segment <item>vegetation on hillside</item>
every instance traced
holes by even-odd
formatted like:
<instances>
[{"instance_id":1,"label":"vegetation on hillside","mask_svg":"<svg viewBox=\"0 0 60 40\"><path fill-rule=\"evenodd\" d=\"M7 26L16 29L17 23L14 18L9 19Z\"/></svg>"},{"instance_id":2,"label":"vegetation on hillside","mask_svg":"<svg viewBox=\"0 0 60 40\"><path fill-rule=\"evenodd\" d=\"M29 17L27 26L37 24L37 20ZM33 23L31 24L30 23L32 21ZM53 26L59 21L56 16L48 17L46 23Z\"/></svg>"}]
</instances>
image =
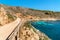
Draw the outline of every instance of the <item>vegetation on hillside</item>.
<instances>
[{"instance_id":1,"label":"vegetation on hillside","mask_svg":"<svg viewBox=\"0 0 60 40\"><path fill-rule=\"evenodd\" d=\"M16 16L10 15L12 14L7 13L6 15L9 17L7 18L13 20L11 21L15 20L16 19ZM14 18L15 18L15 19L14 19Z\"/></svg>"}]
</instances>

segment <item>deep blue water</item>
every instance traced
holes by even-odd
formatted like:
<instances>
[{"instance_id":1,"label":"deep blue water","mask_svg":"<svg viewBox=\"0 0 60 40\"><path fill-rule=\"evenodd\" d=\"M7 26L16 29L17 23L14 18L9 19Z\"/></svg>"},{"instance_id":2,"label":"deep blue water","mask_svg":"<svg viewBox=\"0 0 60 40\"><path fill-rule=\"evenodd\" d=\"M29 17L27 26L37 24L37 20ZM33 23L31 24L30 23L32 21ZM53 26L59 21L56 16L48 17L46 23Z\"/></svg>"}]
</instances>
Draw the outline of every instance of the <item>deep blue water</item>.
<instances>
[{"instance_id":1,"label":"deep blue water","mask_svg":"<svg viewBox=\"0 0 60 40\"><path fill-rule=\"evenodd\" d=\"M60 21L34 21L36 22L31 22L31 25L35 27L37 29L44 33L50 38L53 40L60 40Z\"/></svg>"}]
</instances>

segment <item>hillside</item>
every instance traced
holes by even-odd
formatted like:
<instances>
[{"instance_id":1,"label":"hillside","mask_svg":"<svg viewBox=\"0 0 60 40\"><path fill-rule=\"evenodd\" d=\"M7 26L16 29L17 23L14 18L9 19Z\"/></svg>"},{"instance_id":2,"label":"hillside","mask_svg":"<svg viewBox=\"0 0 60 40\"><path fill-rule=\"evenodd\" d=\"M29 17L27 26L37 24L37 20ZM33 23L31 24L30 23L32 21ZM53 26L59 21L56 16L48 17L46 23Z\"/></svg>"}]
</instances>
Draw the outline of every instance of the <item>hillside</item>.
<instances>
[{"instance_id":1,"label":"hillside","mask_svg":"<svg viewBox=\"0 0 60 40\"><path fill-rule=\"evenodd\" d=\"M39 10L27 8L24 8L16 6L17 7L12 6L0 5L0 6L4 8L8 13L17 14L18 13L23 15L21 16L26 16L27 18L28 15L37 17L44 18L49 18L47 17L52 18L50 17L54 18L57 18L58 20L60 16L60 12L56 12L43 10Z\"/></svg>"},{"instance_id":2,"label":"hillside","mask_svg":"<svg viewBox=\"0 0 60 40\"><path fill-rule=\"evenodd\" d=\"M6 10L5 10L4 6L0 5L0 26L4 25L13 21L17 18L11 14Z\"/></svg>"}]
</instances>

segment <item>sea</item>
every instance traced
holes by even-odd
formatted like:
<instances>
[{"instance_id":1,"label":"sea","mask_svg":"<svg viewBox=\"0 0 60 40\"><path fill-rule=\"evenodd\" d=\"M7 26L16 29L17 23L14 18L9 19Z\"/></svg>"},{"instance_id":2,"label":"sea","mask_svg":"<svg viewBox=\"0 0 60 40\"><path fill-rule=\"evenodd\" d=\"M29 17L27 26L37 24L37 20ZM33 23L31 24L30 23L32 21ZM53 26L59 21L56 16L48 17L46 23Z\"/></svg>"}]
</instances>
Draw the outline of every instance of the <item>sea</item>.
<instances>
[{"instance_id":1,"label":"sea","mask_svg":"<svg viewBox=\"0 0 60 40\"><path fill-rule=\"evenodd\" d=\"M32 21L31 24L33 26L40 31L44 33L50 38L53 40L60 40L60 21L58 20L56 21Z\"/></svg>"}]
</instances>

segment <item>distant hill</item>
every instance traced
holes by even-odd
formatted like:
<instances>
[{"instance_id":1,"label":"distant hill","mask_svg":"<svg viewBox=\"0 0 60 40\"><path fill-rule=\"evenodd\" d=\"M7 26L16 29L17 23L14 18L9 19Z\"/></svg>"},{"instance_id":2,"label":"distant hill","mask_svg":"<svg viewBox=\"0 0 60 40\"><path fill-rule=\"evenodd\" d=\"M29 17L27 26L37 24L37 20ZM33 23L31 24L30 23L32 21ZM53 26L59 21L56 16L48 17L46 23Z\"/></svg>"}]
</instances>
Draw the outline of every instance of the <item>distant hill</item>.
<instances>
[{"instance_id":1,"label":"distant hill","mask_svg":"<svg viewBox=\"0 0 60 40\"><path fill-rule=\"evenodd\" d=\"M28 14L30 16L42 18L55 18L60 19L59 16L60 18L60 12L56 12L45 10L39 10L28 8L24 8L16 6L15 8L15 6L11 6L0 4L0 8L3 8L7 14L10 13L8 14L15 15L15 17L18 12L18 16L20 13L22 16L26 16L27 18Z\"/></svg>"}]
</instances>

